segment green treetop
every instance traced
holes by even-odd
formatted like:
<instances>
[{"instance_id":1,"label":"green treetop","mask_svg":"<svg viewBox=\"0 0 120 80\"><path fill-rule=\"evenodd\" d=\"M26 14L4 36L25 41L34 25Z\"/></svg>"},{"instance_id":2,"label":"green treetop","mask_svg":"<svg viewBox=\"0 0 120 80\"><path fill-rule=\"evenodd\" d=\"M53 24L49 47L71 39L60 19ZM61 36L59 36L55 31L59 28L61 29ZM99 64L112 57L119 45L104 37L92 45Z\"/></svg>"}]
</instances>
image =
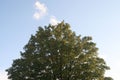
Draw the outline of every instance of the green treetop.
<instances>
[{"instance_id":1,"label":"green treetop","mask_svg":"<svg viewBox=\"0 0 120 80\"><path fill-rule=\"evenodd\" d=\"M97 49L96 44L93 42L91 37L87 36L84 37L78 36L70 29L70 25L67 23L62 22L57 25L54 26L52 25L45 26L44 28L40 27L39 28L35 35L32 35L28 43L26 44L24 48L24 52L21 52L21 58L14 60L12 65L9 69L5 70L8 72L9 79L14 80L112 80L112 78L104 76L105 72L105 70L108 70L109 68L106 64L103 58L98 57L98 52L97 54L98 48Z\"/></svg>"}]
</instances>

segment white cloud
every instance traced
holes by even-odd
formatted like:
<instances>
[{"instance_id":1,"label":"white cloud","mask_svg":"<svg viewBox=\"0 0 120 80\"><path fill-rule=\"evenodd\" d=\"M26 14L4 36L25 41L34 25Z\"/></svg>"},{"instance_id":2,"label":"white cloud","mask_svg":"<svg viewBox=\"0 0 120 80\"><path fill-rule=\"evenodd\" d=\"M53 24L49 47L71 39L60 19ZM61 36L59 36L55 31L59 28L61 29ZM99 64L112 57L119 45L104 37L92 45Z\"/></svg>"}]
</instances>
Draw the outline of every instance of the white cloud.
<instances>
[{"instance_id":1,"label":"white cloud","mask_svg":"<svg viewBox=\"0 0 120 80\"><path fill-rule=\"evenodd\" d=\"M40 20L40 16L39 12L35 12L33 16L34 16L34 18L38 20L39 18Z\"/></svg>"},{"instance_id":2,"label":"white cloud","mask_svg":"<svg viewBox=\"0 0 120 80\"><path fill-rule=\"evenodd\" d=\"M51 16L50 19L50 24L53 25L57 25L60 21L57 20L55 16Z\"/></svg>"},{"instance_id":3,"label":"white cloud","mask_svg":"<svg viewBox=\"0 0 120 80\"><path fill-rule=\"evenodd\" d=\"M44 4L39 2L40 1L36 1L34 5L35 5L36 12L34 14L34 16L33 14L34 19L38 20L47 14L47 8Z\"/></svg>"},{"instance_id":4,"label":"white cloud","mask_svg":"<svg viewBox=\"0 0 120 80\"><path fill-rule=\"evenodd\" d=\"M35 5L35 10L36 10L33 16L35 18L33 19L39 20L40 19L48 13L47 11L47 7L45 6L46 5L38 1L36 1L34 5ZM55 16L51 16L50 19L50 24L55 25L57 25L59 22L56 18Z\"/></svg>"},{"instance_id":5,"label":"white cloud","mask_svg":"<svg viewBox=\"0 0 120 80\"><path fill-rule=\"evenodd\" d=\"M7 73L5 71L1 71L0 69L0 80L9 80L7 77Z\"/></svg>"}]
</instances>

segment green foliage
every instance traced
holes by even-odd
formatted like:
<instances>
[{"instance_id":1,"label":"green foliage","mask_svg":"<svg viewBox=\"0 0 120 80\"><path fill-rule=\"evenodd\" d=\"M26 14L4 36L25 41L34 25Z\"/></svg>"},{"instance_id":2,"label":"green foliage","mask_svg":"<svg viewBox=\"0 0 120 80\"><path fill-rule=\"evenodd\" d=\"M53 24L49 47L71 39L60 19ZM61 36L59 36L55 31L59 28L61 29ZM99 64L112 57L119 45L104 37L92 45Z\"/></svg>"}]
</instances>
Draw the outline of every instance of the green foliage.
<instances>
[{"instance_id":1,"label":"green foliage","mask_svg":"<svg viewBox=\"0 0 120 80\"><path fill-rule=\"evenodd\" d=\"M69 24L62 22L61 23L55 26L50 25L43 27L45 28L39 27L39 28L35 35L32 35L29 41L25 46L24 48L24 52L21 52L21 58L17 59L13 61L12 67L6 70L8 73L9 79L14 80L105 80L111 80L104 77L105 70L109 69L104 60L105 59L99 58L97 52L98 48L97 48L95 43L93 42L91 37L87 36L84 37L78 36L73 32L71 31L70 26Z\"/></svg>"},{"instance_id":2,"label":"green foliage","mask_svg":"<svg viewBox=\"0 0 120 80\"><path fill-rule=\"evenodd\" d=\"M114 80L110 77L105 77L104 80Z\"/></svg>"}]
</instances>

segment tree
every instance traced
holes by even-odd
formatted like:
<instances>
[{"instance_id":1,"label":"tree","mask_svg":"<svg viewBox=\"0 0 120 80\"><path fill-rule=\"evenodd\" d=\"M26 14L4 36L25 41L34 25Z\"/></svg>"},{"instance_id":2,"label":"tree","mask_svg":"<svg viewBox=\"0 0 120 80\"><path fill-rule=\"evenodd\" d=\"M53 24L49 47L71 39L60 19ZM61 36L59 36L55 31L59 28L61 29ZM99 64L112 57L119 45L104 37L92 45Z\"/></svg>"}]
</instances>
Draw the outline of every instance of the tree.
<instances>
[{"instance_id":1,"label":"tree","mask_svg":"<svg viewBox=\"0 0 120 80\"><path fill-rule=\"evenodd\" d=\"M40 27L39 28L35 35L31 35L31 37L29 41L25 46L24 48L24 52L21 52L21 58L17 59L13 61L12 67L6 70L8 73L9 79L16 80L103 80L105 79L106 80L104 74L106 72L104 71L109 69L105 62L103 58L98 57L98 52L97 54L98 48L97 49L96 44L93 42L91 37L87 36L84 37L78 36L70 29L70 25L67 23L62 22L55 26L51 25L45 26L44 28Z\"/></svg>"},{"instance_id":2,"label":"tree","mask_svg":"<svg viewBox=\"0 0 120 80\"><path fill-rule=\"evenodd\" d=\"M114 80L110 77L105 77L104 80Z\"/></svg>"}]
</instances>

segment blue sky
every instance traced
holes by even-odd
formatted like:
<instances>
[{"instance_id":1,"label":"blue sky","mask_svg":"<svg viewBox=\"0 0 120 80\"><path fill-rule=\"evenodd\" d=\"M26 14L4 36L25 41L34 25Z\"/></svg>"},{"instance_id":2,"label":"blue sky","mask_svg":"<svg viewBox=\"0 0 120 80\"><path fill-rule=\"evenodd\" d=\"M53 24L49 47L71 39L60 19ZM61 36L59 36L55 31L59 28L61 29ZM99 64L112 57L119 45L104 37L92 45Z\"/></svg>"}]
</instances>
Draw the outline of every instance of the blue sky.
<instances>
[{"instance_id":1,"label":"blue sky","mask_svg":"<svg viewBox=\"0 0 120 80\"><path fill-rule=\"evenodd\" d=\"M120 72L120 68L119 70L120 65L119 60L120 62L120 53L119 55L120 49L120 36L119 38L120 30L120 1L118 0L58 0L9 0L1 0L0 3L0 38L1 36L0 43L1 47L0 52L1 53L0 60L0 80L7 80L6 77L5 69L10 67L11 65L13 60L19 58L20 56L20 51L22 51L24 46L28 41L30 37L31 34L35 34L36 30L37 30L38 26L44 26L50 24L48 23L55 24L63 20L71 25L71 29L77 33L77 34L81 34L83 36L92 36L95 43L97 43L97 47L99 48L99 56L104 58L106 62L111 68L111 70L107 71L106 74L114 78L114 80L120 80L119 74Z\"/></svg>"}]
</instances>

